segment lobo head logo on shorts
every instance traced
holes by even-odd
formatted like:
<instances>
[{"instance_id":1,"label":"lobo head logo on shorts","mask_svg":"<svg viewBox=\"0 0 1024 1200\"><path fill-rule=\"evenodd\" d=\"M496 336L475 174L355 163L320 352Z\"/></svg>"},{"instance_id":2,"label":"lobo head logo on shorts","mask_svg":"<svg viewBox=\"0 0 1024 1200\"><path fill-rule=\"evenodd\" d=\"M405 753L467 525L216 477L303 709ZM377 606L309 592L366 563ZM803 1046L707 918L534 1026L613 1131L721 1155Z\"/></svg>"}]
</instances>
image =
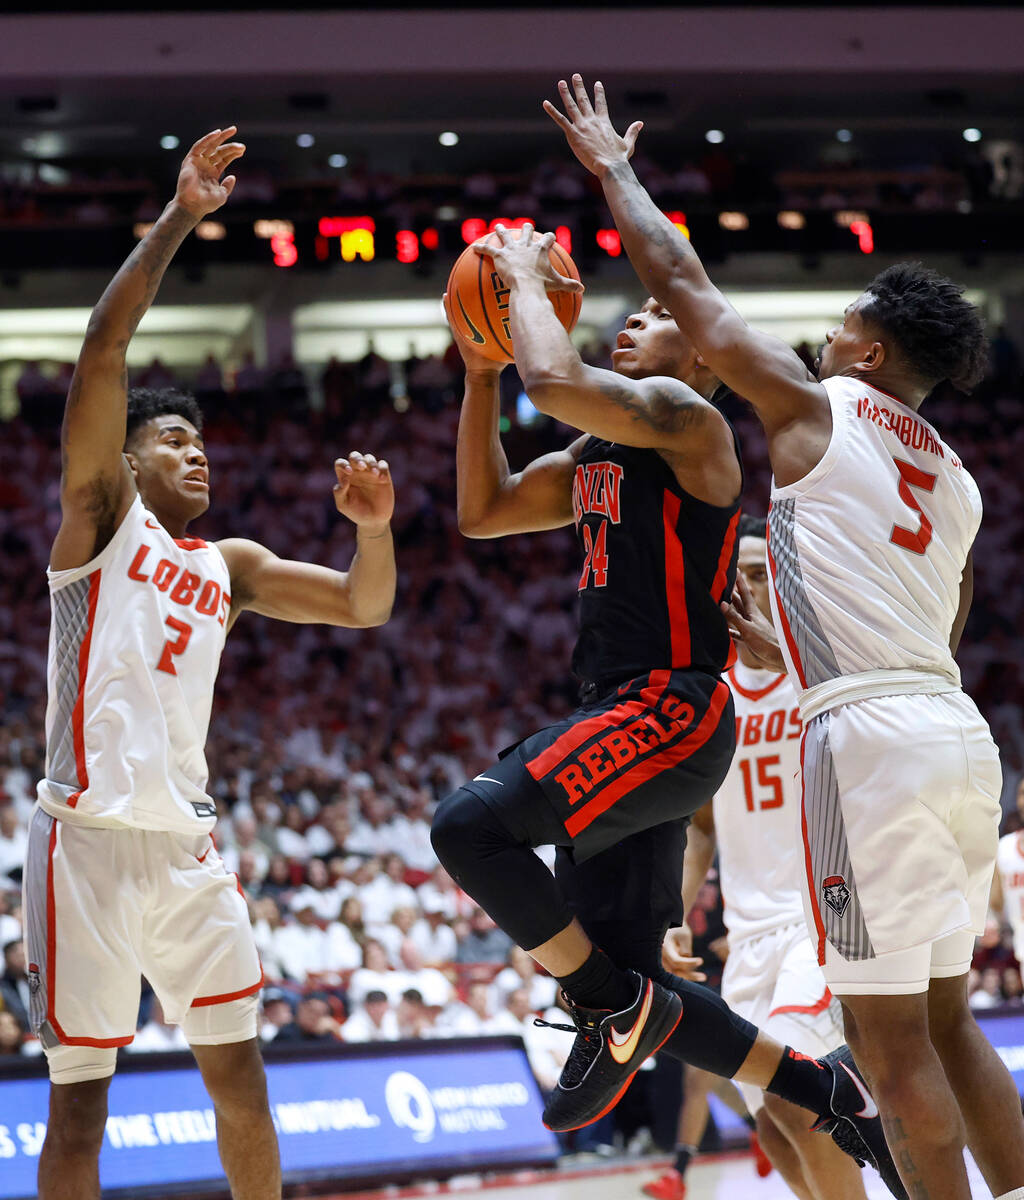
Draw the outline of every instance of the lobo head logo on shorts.
<instances>
[{"instance_id":1,"label":"lobo head logo on shorts","mask_svg":"<svg viewBox=\"0 0 1024 1200\"><path fill-rule=\"evenodd\" d=\"M833 875L826 878L822 885L822 892L825 903L841 918L844 914L851 900L851 893L842 875Z\"/></svg>"}]
</instances>

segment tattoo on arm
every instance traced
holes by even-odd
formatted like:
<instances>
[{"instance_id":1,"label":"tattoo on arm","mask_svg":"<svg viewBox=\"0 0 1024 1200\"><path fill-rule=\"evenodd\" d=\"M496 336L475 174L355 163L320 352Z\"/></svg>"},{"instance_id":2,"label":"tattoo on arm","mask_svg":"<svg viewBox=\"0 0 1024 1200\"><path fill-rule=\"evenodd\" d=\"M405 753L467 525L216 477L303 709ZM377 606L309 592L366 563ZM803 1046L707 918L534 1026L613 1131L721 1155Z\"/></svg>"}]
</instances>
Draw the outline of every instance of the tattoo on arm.
<instances>
[{"instance_id":1,"label":"tattoo on arm","mask_svg":"<svg viewBox=\"0 0 1024 1200\"><path fill-rule=\"evenodd\" d=\"M600 382L599 388L603 395L638 423L643 423L660 433L669 434L682 432L705 419L707 410L700 403L681 398L671 389L657 386L641 397L614 379Z\"/></svg>"}]
</instances>

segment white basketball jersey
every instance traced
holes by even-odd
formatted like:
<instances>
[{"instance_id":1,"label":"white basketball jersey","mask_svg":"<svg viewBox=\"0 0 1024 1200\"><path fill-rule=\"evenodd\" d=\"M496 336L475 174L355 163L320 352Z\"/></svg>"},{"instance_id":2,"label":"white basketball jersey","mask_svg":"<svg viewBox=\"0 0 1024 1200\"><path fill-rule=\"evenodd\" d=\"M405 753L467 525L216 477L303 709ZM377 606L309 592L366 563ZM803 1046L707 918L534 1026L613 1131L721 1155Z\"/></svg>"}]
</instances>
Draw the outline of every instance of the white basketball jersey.
<instances>
[{"instance_id":1,"label":"white basketball jersey","mask_svg":"<svg viewBox=\"0 0 1024 1200\"><path fill-rule=\"evenodd\" d=\"M197 538L173 539L137 497L110 542L90 563L66 571L48 571L52 613L49 644L46 777L38 784L39 805L56 818L82 824L131 827L194 834L212 830L217 814L205 790L208 774L204 751L213 693L231 605L229 572L219 549Z\"/></svg>"},{"instance_id":2,"label":"white basketball jersey","mask_svg":"<svg viewBox=\"0 0 1024 1200\"><path fill-rule=\"evenodd\" d=\"M1001 878L1004 900L1004 910L1013 930L1014 952L1019 962L1024 962L1024 833L1016 832L1005 836L999 840L997 855L997 866Z\"/></svg>"},{"instance_id":3,"label":"white basketball jersey","mask_svg":"<svg viewBox=\"0 0 1024 1200\"><path fill-rule=\"evenodd\" d=\"M736 753L724 782L713 800L713 807L725 917L731 945L787 924L805 923L800 889L802 845L800 835L800 742L802 731L796 692L787 675L749 668L739 662L725 675L734 695L737 737Z\"/></svg>"},{"instance_id":4,"label":"white basketball jersey","mask_svg":"<svg viewBox=\"0 0 1024 1200\"><path fill-rule=\"evenodd\" d=\"M914 410L863 381L838 376L824 381L834 428L824 458L799 483L773 488L768 523L768 558L773 581L772 606L782 648L794 680L800 680L803 719L841 701L901 692L954 690L960 686L960 674L949 648L950 633L959 605L961 576L982 516L979 489L956 455Z\"/></svg>"}]
</instances>

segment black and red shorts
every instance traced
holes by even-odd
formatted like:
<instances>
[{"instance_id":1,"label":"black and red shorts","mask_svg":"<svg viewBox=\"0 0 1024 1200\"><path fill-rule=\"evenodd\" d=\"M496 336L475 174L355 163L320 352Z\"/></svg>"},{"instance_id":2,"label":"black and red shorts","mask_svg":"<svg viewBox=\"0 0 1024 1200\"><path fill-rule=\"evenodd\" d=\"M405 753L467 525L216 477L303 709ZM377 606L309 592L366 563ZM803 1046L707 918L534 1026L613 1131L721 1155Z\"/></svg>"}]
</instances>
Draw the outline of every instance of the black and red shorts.
<instances>
[{"instance_id":1,"label":"black and red shorts","mask_svg":"<svg viewBox=\"0 0 1024 1200\"><path fill-rule=\"evenodd\" d=\"M645 829L690 816L712 798L727 773L735 747L735 723L730 689L719 677L699 671L661 669L626 682L581 707L564 720L531 735L507 752L498 764L467 784L533 845L553 844L572 847L575 862L583 861ZM546 812L535 812L538 789L547 800Z\"/></svg>"}]
</instances>

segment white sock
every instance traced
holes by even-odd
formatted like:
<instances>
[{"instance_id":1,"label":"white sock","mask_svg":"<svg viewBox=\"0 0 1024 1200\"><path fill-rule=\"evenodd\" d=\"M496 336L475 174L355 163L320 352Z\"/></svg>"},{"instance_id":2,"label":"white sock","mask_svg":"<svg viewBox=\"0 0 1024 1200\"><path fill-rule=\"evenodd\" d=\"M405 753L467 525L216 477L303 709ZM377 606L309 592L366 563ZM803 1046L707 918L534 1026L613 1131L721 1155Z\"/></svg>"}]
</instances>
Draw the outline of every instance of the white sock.
<instances>
[{"instance_id":1,"label":"white sock","mask_svg":"<svg viewBox=\"0 0 1024 1200\"><path fill-rule=\"evenodd\" d=\"M1020 1187L1003 1194L995 1200L1024 1200L1024 1187Z\"/></svg>"}]
</instances>

